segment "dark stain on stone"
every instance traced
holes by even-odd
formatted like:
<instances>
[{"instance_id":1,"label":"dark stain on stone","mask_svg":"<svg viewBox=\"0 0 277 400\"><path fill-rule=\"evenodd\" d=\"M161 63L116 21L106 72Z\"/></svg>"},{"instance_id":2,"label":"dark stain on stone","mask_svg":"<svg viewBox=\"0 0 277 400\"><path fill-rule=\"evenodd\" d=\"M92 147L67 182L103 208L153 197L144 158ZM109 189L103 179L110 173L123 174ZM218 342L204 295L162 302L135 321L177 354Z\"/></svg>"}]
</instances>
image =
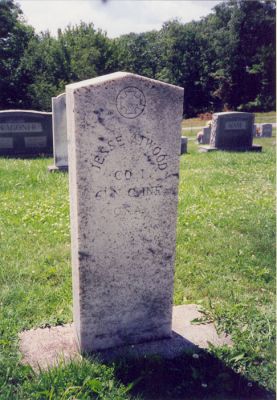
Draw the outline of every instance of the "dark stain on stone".
<instances>
[{"instance_id":1,"label":"dark stain on stone","mask_svg":"<svg viewBox=\"0 0 277 400\"><path fill-rule=\"evenodd\" d=\"M87 258L91 258L91 255L89 253L80 251L78 252L79 260L82 260Z\"/></svg>"},{"instance_id":2,"label":"dark stain on stone","mask_svg":"<svg viewBox=\"0 0 277 400\"><path fill-rule=\"evenodd\" d=\"M150 156L145 153L143 154L146 156L147 162L148 162L152 165L154 165L155 164L153 160L152 160Z\"/></svg>"},{"instance_id":3,"label":"dark stain on stone","mask_svg":"<svg viewBox=\"0 0 277 400\"><path fill-rule=\"evenodd\" d=\"M116 190L114 188L110 187L111 193L110 191L110 196L111 198L115 198L116 197L114 196L118 194Z\"/></svg>"},{"instance_id":4,"label":"dark stain on stone","mask_svg":"<svg viewBox=\"0 0 277 400\"><path fill-rule=\"evenodd\" d=\"M155 252L152 248L148 248L147 250L154 255L155 253Z\"/></svg>"}]
</instances>

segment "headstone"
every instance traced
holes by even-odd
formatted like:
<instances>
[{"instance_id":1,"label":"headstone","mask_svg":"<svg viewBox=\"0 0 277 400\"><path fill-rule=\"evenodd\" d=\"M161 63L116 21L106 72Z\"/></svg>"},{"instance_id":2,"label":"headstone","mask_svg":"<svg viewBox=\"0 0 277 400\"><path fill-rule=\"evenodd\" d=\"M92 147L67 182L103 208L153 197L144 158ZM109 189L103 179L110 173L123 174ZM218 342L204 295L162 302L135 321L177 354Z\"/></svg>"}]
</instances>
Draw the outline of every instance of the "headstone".
<instances>
[{"instance_id":1,"label":"headstone","mask_svg":"<svg viewBox=\"0 0 277 400\"><path fill-rule=\"evenodd\" d=\"M6 110L4 111L0 111L0 155L15 156L28 156L47 155L51 155L53 151L52 132L52 114L47 112L41 112L29 110Z\"/></svg>"},{"instance_id":2,"label":"headstone","mask_svg":"<svg viewBox=\"0 0 277 400\"><path fill-rule=\"evenodd\" d=\"M178 87L129 73L119 72L66 86L67 119L69 142L69 169L71 216L74 321L78 344L81 351L89 352L132 343L137 343L171 336L176 216L177 216L180 140L183 105L183 89Z\"/></svg>"},{"instance_id":3,"label":"headstone","mask_svg":"<svg viewBox=\"0 0 277 400\"><path fill-rule=\"evenodd\" d=\"M52 109L53 131L53 139L54 161L54 166L48 167L49 171L59 170L64 171L68 170L68 152L67 133L66 110L66 97L65 93L60 95L52 98Z\"/></svg>"},{"instance_id":4,"label":"headstone","mask_svg":"<svg viewBox=\"0 0 277 400\"><path fill-rule=\"evenodd\" d=\"M188 138L184 136L181 136L181 148L180 153L181 155L187 153L187 146Z\"/></svg>"},{"instance_id":5,"label":"headstone","mask_svg":"<svg viewBox=\"0 0 277 400\"><path fill-rule=\"evenodd\" d=\"M233 151L261 151L262 147L252 144L253 140L253 134L254 114L241 112L223 112L213 114L212 126L211 131L210 145L201 147L200 151L222 150Z\"/></svg>"},{"instance_id":6,"label":"headstone","mask_svg":"<svg viewBox=\"0 0 277 400\"><path fill-rule=\"evenodd\" d=\"M257 125L255 124L253 124L253 137L257 137L258 136L257 132L258 134L257 129Z\"/></svg>"},{"instance_id":7,"label":"headstone","mask_svg":"<svg viewBox=\"0 0 277 400\"><path fill-rule=\"evenodd\" d=\"M272 124L263 123L260 128L261 130L261 136L264 137L272 137Z\"/></svg>"},{"instance_id":8,"label":"headstone","mask_svg":"<svg viewBox=\"0 0 277 400\"><path fill-rule=\"evenodd\" d=\"M201 143L204 144L209 144L210 142L211 128L212 127L208 126L202 129L203 134L201 139Z\"/></svg>"}]
</instances>

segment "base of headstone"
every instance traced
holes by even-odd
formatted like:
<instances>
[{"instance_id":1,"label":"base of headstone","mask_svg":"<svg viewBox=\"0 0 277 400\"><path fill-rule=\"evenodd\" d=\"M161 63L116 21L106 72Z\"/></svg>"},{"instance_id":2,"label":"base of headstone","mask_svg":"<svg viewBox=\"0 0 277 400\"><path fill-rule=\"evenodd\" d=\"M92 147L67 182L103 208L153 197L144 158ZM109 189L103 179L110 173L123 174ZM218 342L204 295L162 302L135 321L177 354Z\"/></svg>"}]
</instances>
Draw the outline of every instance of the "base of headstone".
<instances>
[{"instance_id":1,"label":"base of headstone","mask_svg":"<svg viewBox=\"0 0 277 400\"><path fill-rule=\"evenodd\" d=\"M46 167L48 168L48 172L68 172L68 166L60 166L53 165Z\"/></svg>"},{"instance_id":2,"label":"base of headstone","mask_svg":"<svg viewBox=\"0 0 277 400\"><path fill-rule=\"evenodd\" d=\"M220 149L216 147L210 146L200 146L198 150L202 153L206 152L219 151L219 150L221 151L240 152L261 152L262 150L262 146L258 145L253 145L249 147L238 148L226 149Z\"/></svg>"},{"instance_id":3,"label":"base of headstone","mask_svg":"<svg viewBox=\"0 0 277 400\"><path fill-rule=\"evenodd\" d=\"M218 334L213 323L193 324L193 320L201 318L202 315L198 309L196 304L177 306L173 307L172 337L168 339L164 339L138 344L125 346L109 349L99 352L93 353L100 360L107 362L125 358L138 358L155 356L157 355L166 359L171 359L188 352L195 351L200 348L204 349L209 347L209 343L215 346L232 345L231 337L224 334ZM20 334L20 350L22 354L22 363L29 365L35 370L46 369L54 366L61 362L69 362L70 360L81 359L75 339L73 323L67 325L48 328L42 328L25 331Z\"/></svg>"}]
</instances>

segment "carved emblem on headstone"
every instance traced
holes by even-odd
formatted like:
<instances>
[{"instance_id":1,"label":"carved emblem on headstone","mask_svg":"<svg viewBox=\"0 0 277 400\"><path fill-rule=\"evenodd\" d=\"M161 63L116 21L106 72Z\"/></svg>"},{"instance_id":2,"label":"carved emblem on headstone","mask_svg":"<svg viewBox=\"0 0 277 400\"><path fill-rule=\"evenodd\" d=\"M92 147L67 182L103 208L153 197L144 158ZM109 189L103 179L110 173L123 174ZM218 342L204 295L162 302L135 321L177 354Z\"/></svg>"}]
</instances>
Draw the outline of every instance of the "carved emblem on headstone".
<instances>
[{"instance_id":1,"label":"carved emblem on headstone","mask_svg":"<svg viewBox=\"0 0 277 400\"><path fill-rule=\"evenodd\" d=\"M127 87L120 91L119 95L117 97L116 103L118 111L123 117L132 119L140 115L143 111L145 107L146 103L145 97L142 91L135 87Z\"/></svg>"}]
</instances>

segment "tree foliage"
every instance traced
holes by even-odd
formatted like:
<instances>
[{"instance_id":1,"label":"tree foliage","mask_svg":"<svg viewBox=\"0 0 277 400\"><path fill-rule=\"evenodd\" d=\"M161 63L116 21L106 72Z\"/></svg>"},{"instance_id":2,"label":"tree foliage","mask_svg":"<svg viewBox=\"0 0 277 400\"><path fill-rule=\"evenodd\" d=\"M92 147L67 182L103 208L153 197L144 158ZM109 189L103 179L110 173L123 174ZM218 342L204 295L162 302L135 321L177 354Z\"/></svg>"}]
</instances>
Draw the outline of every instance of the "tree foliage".
<instances>
[{"instance_id":1,"label":"tree foliage","mask_svg":"<svg viewBox=\"0 0 277 400\"><path fill-rule=\"evenodd\" d=\"M22 13L18 6L11 0L0 0L0 108L25 107L26 91L26 86L21 80L21 76L19 72L20 59L22 58L30 40L34 34L33 28L25 24L21 19L22 17Z\"/></svg>"},{"instance_id":2,"label":"tree foliage","mask_svg":"<svg viewBox=\"0 0 277 400\"><path fill-rule=\"evenodd\" d=\"M49 110L51 106L51 97L63 92L66 84L120 70L128 71L184 87L184 115L190 116L207 111L219 111L223 109L254 110L266 111L275 108L275 0L229 0L221 3L214 8L213 12L200 21L183 24L176 20L165 22L161 30L137 34L132 33L110 40L103 31L95 29L93 23L81 23L77 26L69 26L63 31L59 30L57 39L46 32L36 35L33 28L25 24L20 10L13 0L0 0L0 108L29 108Z\"/></svg>"}]
</instances>

